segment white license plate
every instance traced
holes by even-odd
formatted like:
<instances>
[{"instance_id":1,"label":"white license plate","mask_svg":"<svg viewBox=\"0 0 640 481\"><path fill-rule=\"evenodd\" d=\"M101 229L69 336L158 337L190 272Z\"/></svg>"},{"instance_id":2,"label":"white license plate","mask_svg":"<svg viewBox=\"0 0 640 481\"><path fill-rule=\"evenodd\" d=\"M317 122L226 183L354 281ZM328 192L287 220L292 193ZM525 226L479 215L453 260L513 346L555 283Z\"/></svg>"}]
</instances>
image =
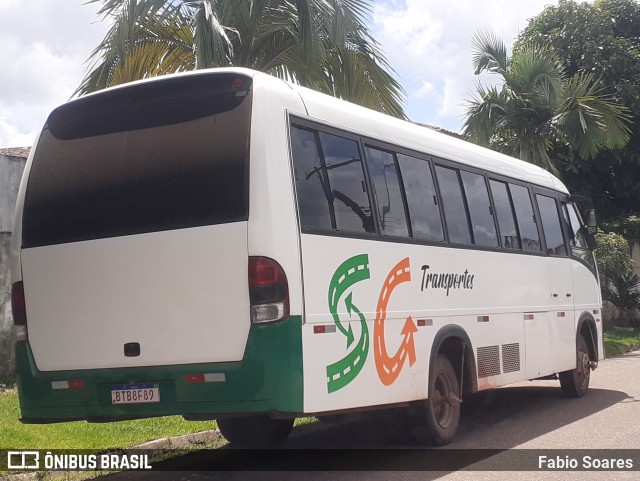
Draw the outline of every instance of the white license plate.
<instances>
[{"instance_id":1,"label":"white license plate","mask_svg":"<svg viewBox=\"0 0 640 481\"><path fill-rule=\"evenodd\" d=\"M113 385L111 389L111 394L112 404L133 404L156 403L160 402L159 383L141 383L139 384L131 384Z\"/></svg>"}]
</instances>

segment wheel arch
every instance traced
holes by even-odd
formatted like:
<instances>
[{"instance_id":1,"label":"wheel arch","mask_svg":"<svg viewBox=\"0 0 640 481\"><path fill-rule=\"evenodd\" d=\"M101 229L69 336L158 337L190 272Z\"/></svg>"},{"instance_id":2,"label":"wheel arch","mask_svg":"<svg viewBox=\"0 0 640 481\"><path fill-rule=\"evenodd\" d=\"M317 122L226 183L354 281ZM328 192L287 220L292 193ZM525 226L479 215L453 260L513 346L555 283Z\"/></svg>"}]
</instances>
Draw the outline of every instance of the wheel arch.
<instances>
[{"instance_id":1,"label":"wheel arch","mask_svg":"<svg viewBox=\"0 0 640 481\"><path fill-rule=\"evenodd\" d=\"M478 386L475 356L472 344L468 335L464 329L457 325L448 324L442 327L436 334L431 349L429 369L430 375L438 354L443 354L448 358L453 366L460 383L462 389L462 393L473 393L478 391Z\"/></svg>"},{"instance_id":2,"label":"wheel arch","mask_svg":"<svg viewBox=\"0 0 640 481\"><path fill-rule=\"evenodd\" d=\"M583 335L588 346L590 360L596 362L599 360L598 351L598 339L596 322L591 312L585 311L579 317L576 330L576 346L577 344L578 335Z\"/></svg>"}]
</instances>

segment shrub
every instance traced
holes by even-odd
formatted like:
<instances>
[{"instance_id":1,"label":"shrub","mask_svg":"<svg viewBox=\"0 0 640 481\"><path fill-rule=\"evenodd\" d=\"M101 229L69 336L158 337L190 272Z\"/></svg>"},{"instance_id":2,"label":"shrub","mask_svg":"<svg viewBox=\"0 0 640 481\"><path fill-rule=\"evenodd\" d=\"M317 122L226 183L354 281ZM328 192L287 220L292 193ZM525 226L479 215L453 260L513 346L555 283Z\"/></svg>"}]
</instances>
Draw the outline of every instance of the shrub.
<instances>
[{"instance_id":1,"label":"shrub","mask_svg":"<svg viewBox=\"0 0 640 481\"><path fill-rule=\"evenodd\" d=\"M637 274L629 273L617 273L611 278L609 283L602 286L603 298L609 301L617 307L620 311L620 321L631 326L640 327L640 323L638 319L638 310L640 307L640 292L637 290L640 279Z\"/></svg>"},{"instance_id":2,"label":"shrub","mask_svg":"<svg viewBox=\"0 0 640 481\"><path fill-rule=\"evenodd\" d=\"M629 274L632 270L633 262L631 258L629 244L622 235L611 232L606 233L601 232L596 235L598 246L595 252L602 283L603 286L616 275L623 274Z\"/></svg>"},{"instance_id":3,"label":"shrub","mask_svg":"<svg viewBox=\"0 0 640 481\"><path fill-rule=\"evenodd\" d=\"M640 282L640 278L632 272L633 264L630 254L629 244L621 234L610 232L597 234L598 247L595 252L599 270L603 299L612 303L619 311L618 319L605 319L606 325L610 325L615 320L616 324L623 325L635 325L638 321L638 310L640 306L640 294L637 289Z\"/></svg>"},{"instance_id":4,"label":"shrub","mask_svg":"<svg viewBox=\"0 0 640 481\"><path fill-rule=\"evenodd\" d=\"M640 239L640 217L636 215L630 215L628 216L619 218L603 224L602 229L608 232L614 232L630 240L636 240Z\"/></svg>"}]
</instances>

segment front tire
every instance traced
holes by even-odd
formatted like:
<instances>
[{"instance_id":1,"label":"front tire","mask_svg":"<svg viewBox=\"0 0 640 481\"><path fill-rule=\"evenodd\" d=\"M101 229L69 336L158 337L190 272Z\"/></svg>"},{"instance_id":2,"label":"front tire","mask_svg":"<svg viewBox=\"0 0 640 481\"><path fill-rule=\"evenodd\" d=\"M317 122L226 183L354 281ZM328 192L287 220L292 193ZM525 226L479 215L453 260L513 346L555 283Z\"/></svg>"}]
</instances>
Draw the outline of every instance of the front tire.
<instances>
[{"instance_id":1,"label":"front tire","mask_svg":"<svg viewBox=\"0 0 640 481\"><path fill-rule=\"evenodd\" d=\"M559 373L561 388L565 396L573 398L578 398L582 397L587 393L589 385L591 369L588 348L585 338L581 333L577 340L577 365L575 369Z\"/></svg>"},{"instance_id":2,"label":"front tire","mask_svg":"<svg viewBox=\"0 0 640 481\"><path fill-rule=\"evenodd\" d=\"M430 376L427 400L416 403L411 409L409 417L411 422L411 429L416 440L420 444L443 445L450 443L454 438L459 424L460 416L459 382L454 369L449 359L441 354L436 357Z\"/></svg>"},{"instance_id":3,"label":"front tire","mask_svg":"<svg viewBox=\"0 0 640 481\"><path fill-rule=\"evenodd\" d=\"M272 447L280 444L284 442L292 430L294 419L273 419L266 415L252 415L254 416L223 418L217 420L218 427L222 435L233 445L240 447L256 448L259 447Z\"/></svg>"}]
</instances>

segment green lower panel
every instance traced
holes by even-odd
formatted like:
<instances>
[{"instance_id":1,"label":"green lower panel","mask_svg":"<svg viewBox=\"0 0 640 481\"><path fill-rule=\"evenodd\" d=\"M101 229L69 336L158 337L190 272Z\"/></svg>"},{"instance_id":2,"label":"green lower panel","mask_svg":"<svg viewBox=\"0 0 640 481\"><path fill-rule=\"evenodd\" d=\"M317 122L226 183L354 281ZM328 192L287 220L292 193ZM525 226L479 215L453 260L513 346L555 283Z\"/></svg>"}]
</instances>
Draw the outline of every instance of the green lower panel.
<instances>
[{"instance_id":1,"label":"green lower panel","mask_svg":"<svg viewBox=\"0 0 640 481\"><path fill-rule=\"evenodd\" d=\"M303 408L303 387L301 321L300 316L292 316L286 321L274 324L251 326L243 361L236 362L88 370L45 372L38 371L28 342L21 341L16 344L17 380L23 422L50 422L86 419L101 420L150 417L156 416L269 412L300 413ZM155 404L111 405L111 385L157 382L160 388L160 402ZM224 374L224 382L187 383L184 376L205 373ZM75 389L52 389L52 381L84 381L84 387Z\"/></svg>"}]
</instances>

